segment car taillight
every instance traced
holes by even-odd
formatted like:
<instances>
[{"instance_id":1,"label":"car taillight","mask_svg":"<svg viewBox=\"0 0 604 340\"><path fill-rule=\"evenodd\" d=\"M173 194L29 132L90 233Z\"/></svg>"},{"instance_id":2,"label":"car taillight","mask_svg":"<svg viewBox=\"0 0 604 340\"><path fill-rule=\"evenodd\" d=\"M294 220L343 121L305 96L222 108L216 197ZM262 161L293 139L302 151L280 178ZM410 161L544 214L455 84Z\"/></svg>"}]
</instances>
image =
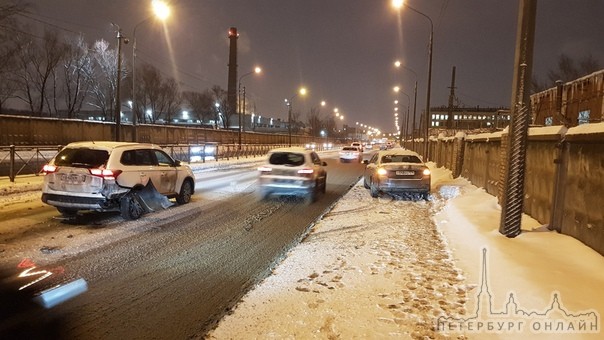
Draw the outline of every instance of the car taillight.
<instances>
[{"instance_id":1,"label":"car taillight","mask_svg":"<svg viewBox=\"0 0 604 340\"><path fill-rule=\"evenodd\" d=\"M47 164L43 166L42 170L44 173L45 174L53 173L57 171L58 167L52 165Z\"/></svg>"},{"instance_id":2,"label":"car taillight","mask_svg":"<svg viewBox=\"0 0 604 340\"><path fill-rule=\"evenodd\" d=\"M122 172L121 170L117 170L103 169L96 168L92 169L89 169L90 173L95 176L101 177L104 179L111 180L115 180Z\"/></svg>"},{"instance_id":3,"label":"car taillight","mask_svg":"<svg viewBox=\"0 0 604 340\"><path fill-rule=\"evenodd\" d=\"M314 169L310 168L305 168L297 171L297 173L301 176L307 177L311 177L314 172Z\"/></svg>"},{"instance_id":4,"label":"car taillight","mask_svg":"<svg viewBox=\"0 0 604 340\"><path fill-rule=\"evenodd\" d=\"M423 175L426 176L430 175L431 173L429 169L424 169L423 171Z\"/></svg>"},{"instance_id":5,"label":"car taillight","mask_svg":"<svg viewBox=\"0 0 604 340\"><path fill-rule=\"evenodd\" d=\"M272 168L264 166L261 167L260 168L259 166L258 171L263 172L272 172Z\"/></svg>"},{"instance_id":6,"label":"car taillight","mask_svg":"<svg viewBox=\"0 0 604 340\"><path fill-rule=\"evenodd\" d=\"M386 169L382 168L378 168L377 170L377 174L382 176L387 175L388 171Z\"/></svg>"}]
</instances>

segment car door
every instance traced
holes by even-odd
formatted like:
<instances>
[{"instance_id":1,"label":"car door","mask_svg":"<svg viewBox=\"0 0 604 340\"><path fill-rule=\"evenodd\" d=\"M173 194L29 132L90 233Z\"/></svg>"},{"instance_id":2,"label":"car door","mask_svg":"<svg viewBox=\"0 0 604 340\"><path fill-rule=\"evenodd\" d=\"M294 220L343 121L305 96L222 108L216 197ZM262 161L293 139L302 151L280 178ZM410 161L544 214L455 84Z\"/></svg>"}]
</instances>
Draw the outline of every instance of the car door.
<instances>
[{"instance_id":1,"label":"car door","mask_svg":"<svg viewBox=\"0 0 604 340\"><path fill-rule=\"evenodd\" d=\"M153 172L153 182L159 192L165 194L175 193L177 177L177 171L174 160L167 154L161 150L154 149L149 151L153 153L153 157L156 161Z\"/></svg>"},{"instance_id":2,"label":"car door","mask_svg":"<svg viewBox=\"0 0 604 340\"><path fill-rule=\"evenodd\" d=\"M375 172L377 168L377 161L379 156L379 152L373 155L373 156L369 161L365 169L364 174L364 179L365 183L371 183L371 178L372 176Z\"/></svg>"}]
</instances>

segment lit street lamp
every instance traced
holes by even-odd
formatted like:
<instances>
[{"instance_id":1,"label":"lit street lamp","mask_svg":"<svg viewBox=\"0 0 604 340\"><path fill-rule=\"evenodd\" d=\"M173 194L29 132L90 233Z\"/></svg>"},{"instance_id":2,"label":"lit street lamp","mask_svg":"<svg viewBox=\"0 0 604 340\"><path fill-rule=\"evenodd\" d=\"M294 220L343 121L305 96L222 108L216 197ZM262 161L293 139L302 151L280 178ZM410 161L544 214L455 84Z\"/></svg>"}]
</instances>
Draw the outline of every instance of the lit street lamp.
<instances>
[{"instance_id":1,"label":"lit street lamp","mask_svg":"<svg viewBox=\"0 0 604 340\"><path fill-rule=\"evenodd\" d=\"M409 68L405 66L399 61L397 61L399 60L395 61L395 67L399 68L403 68L409 71L413 74L415 78L414 91L414 101L413 112L412 127L411 131L412 149L415 150L415 135L416 115L417 93L417 76L416 72ZM402 135L398 137L401 139Z\"/></svg>"},{"instance_id":2,"label":"lit street lamp","mask_svg":"<svg viewBox=\"0 0 604 340\"><path fill-rule=\"evenodd\" d=\"M163 22L170 14L170 9L164 1L154 0L152 2L153 15L150 16L136 24L134 28L132 38L133 42L132 65L132 114L134 134L134 141L137 141L137 131L136 127L138 120L138 107L136 99L136 32L139 26L147 22L154 17L159 19ZM145 117L143 114L143 122L145 122Z\"/></svg>"},{"instance_id":3,"label":"lit street lamp","mask_svg":"<svg viewBox=\"0 0 604 340\"><path fill-rule=\"evenodd\" d=\"M291 148L292 142L292 132L291 127L292 123L291 118L292 120L292 103L293 99L299 95L305 96L307 92L306 88L302 87L298 92L289 99L285 99L285 102L288 107L288 143Z\"/></svg>"},{"instance_id":4,"label":"lit street lamp","mask_svg":"<svg viewBox=\"0 0 604 340\"><path fill-rule=\"evenodd\" d=\"M428 161L428 140L430 120L430 103L431 87L432 65L433 39L433 22L431 18L427 15L415 9L404 3L404 0L393 0L392 3L393 7L399 9L404 6L409 9L419 14L429 20L430 26L429 51L429 63L428 76L427 93L425 114L424 149L424 156Z\"/></svg>"},{"instance_id":5,"label":"lit street lamp","mask_svg":"<svg viewBox=\"0 0 604 340\"><path fill-rule=\"evenodd\" d=\"M241 150L242 142L242 134L243 124L242 115L245 116L245 88L244 86L243 99L243 104L242 101L242 96L241 85L243 78L250 75L255 73L258 74L262 72L262 68L256 66L254 70L243 75L239 78L238 87L238 96L239 94L238 103L238 108L239 106L238 113L239 118L238 139L238 149Z\"/></svg>"}]
</instances>

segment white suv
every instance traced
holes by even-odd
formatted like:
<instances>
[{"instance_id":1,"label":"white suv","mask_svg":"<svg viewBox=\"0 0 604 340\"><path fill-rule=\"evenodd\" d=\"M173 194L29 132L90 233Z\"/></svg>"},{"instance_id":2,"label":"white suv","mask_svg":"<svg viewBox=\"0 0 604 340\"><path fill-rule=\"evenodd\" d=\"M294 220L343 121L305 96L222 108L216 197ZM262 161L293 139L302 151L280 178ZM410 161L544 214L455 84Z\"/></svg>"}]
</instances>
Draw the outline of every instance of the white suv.
<instances>
[{"instance_id":1,"label":"white suv","mask_svg":"<svg viewBox=\"0 0 604 340\"><path fill-rule=\"evenodd\" d=\"M45 175L42 193L42 201L57 208L59 212L65 216L75 216L79 210L108 211L120 211L124 219L138 219L143 213L156 210L159 206L165 208L170 205L167 198L175 198L180 205L189 202L194 192L195 180L194 174L188 165L173 159L157 145L125 142L77 142L68 144L42 169Z\"/></svg>"}]
</instances>

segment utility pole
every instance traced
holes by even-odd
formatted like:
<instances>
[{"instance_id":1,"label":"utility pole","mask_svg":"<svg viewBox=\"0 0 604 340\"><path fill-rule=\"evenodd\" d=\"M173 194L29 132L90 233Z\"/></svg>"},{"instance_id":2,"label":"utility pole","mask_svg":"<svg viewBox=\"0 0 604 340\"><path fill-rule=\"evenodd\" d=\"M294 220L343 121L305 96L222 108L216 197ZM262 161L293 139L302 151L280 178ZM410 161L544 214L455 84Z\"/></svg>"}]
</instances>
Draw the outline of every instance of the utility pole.
<instances>
[{"instance_id":1,"label":"utility pole","mask_svg":"<svg viewBox=\"0 0 604 340\"><path fill-rule=\"evenodd\" d=\"M453 105L455 94L455 78L456 68L454 65L452 68L452 75L451 82L449 99L448 106L448 114L446 124L446 128L448 129L452 129L453 127Z\"/></svg>"},{"instance_id":2,"label":"utility pole","mask_svg":"<svg viewBox=\"0 0 604 340\"><path fill-rule=\"evenodd\" d=\"M531 119L530 110L530 96L529 91L532 73L533 51L537 0L520 0L519 9L512 94L510 131L508 135L507 160L507 167L503 184L504 188L501 200L502 211L499 232L507 237L512 238L518 236L521 232L521 219L523 211L525 169L526 157L526 147L528 136L528 127Z\"/></svg>"}]
</instances>

